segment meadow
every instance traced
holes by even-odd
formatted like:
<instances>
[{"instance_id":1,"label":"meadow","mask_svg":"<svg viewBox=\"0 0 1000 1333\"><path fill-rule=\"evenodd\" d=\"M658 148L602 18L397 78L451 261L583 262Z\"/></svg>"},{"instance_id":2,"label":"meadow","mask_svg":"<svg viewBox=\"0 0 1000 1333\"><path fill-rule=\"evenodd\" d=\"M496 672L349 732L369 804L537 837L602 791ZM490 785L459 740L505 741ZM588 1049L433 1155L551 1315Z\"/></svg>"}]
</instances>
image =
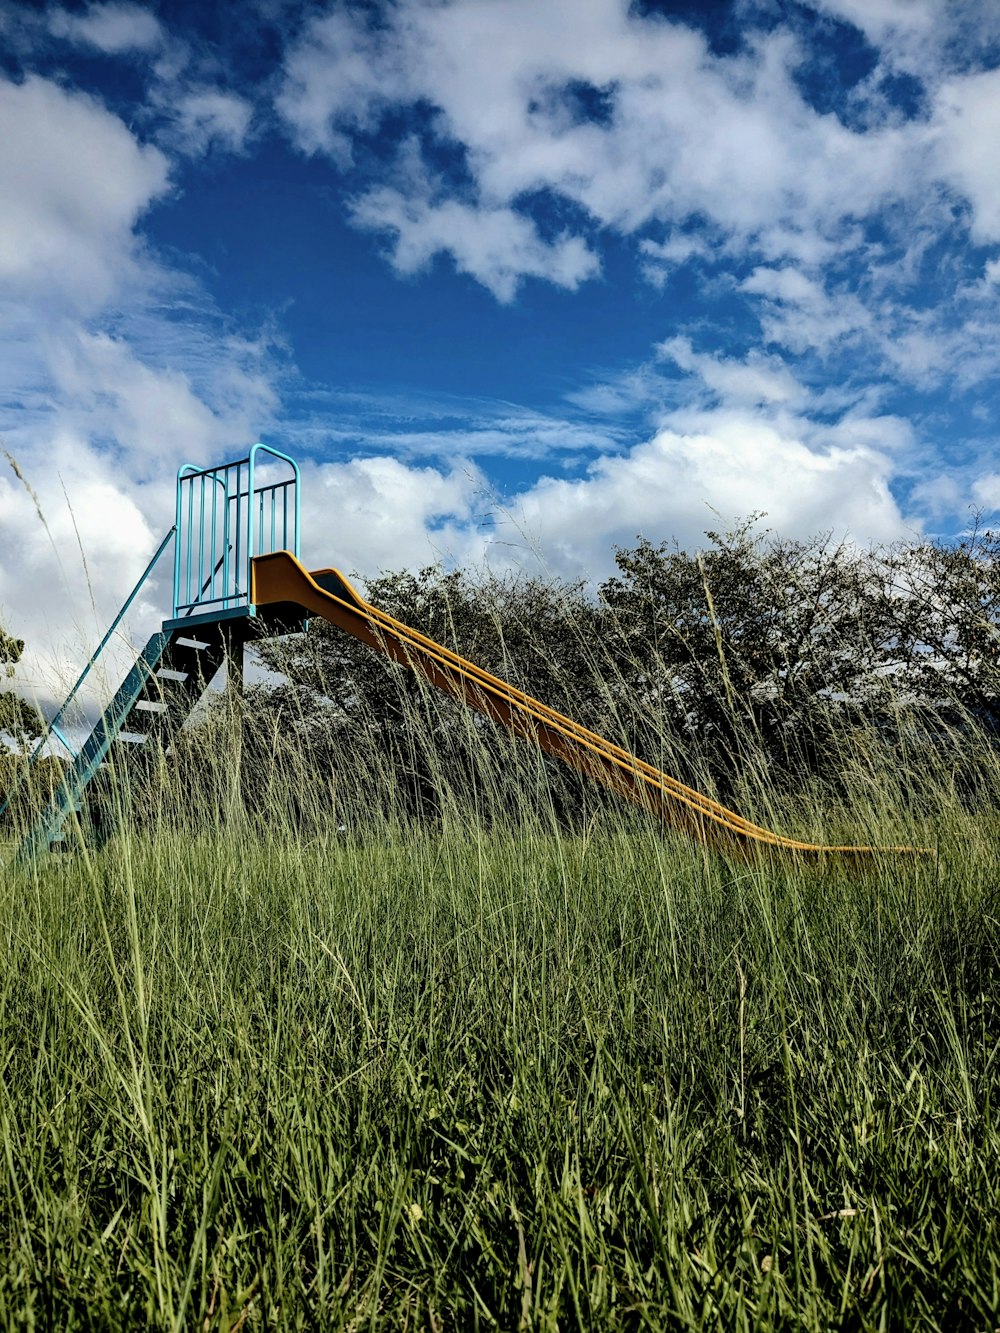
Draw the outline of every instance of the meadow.
<instances>
[{"instance_id":1,"label":"meadow","mask_svg":"<svg viewBox=\"0 0 1000 1333\"><path fill-rule=\"evenodd\" d=\"M977 795L956 788L945 748L901 771L898 753L868 751L835 794L817 787L783 799L750 775L739 809L798 835L930 844L937 855L916 860L885 853L864 863L725 860L609 800L568 824L549 795L550 770L524 745L511 743L502 792L454 785L430 823L370 809L346 791L317 792L312 819L280 799L288 773L265 788L221 727L214 761L198 770L197 818L185 820L151 798L133 802L107 845L53 856L5 875L0 901L0 1325L5 1328L320 1329L987 1329L1000 1328L1000 908L996 758L984 747Z\"/></svg>"}]
</instances>

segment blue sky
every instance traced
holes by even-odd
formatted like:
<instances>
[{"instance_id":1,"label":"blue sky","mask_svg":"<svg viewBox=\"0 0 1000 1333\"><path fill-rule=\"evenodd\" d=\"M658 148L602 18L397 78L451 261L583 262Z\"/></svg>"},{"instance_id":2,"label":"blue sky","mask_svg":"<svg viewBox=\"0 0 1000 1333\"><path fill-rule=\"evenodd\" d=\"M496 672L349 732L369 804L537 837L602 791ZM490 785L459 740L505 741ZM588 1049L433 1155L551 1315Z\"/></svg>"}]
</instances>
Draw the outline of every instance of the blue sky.
<instances>
[{"instance_id":1,"label":"blue sky","mask_svg":"<svg viewBox=\"0 0 1000 1333\"><path fill-rule=\"evenodd\" d=\"M637 534L695 545L704 529L762 510L773 529L799 537L824 530L865 542L962 531L974 507L995 523L999 507L997 302L1000 295L1000 7L991 0L436 0L45 5L0 2L0 431L42 509L5 464L0 476L0 616L35 646L28 674L64 670L124 596L169 523L176 466L226 459L259 437L300 457L306 469L306 558L366 573L435 559L541 565L562 576L600 578ZM169 593L159 585L139 607L139 631L156 620Z\"/></svg>"}]
</instances>

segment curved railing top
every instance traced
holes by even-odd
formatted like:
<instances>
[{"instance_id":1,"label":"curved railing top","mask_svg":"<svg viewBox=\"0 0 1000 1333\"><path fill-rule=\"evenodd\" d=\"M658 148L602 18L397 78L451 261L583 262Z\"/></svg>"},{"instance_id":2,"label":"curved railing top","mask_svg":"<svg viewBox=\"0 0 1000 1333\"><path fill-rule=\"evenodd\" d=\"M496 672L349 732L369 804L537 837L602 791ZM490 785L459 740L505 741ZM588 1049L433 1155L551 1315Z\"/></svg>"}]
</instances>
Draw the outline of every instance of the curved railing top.
<instances>
[{"instance_id":1,"label":"curved railing top","mask_svg":"<svg viewBox=\"0 0 1000 1333\"><path fill-rule=\"evenodd\" d=\"M260 441L240 460L205 468L182 464L177 473L173 619L234 614L249 606L251 561L258 555L282 549L300 554L301 501L299 464L286 453ZM260 484L258 468L262 463L286 464L285 475Z\"/></svg>"}]
</instances>

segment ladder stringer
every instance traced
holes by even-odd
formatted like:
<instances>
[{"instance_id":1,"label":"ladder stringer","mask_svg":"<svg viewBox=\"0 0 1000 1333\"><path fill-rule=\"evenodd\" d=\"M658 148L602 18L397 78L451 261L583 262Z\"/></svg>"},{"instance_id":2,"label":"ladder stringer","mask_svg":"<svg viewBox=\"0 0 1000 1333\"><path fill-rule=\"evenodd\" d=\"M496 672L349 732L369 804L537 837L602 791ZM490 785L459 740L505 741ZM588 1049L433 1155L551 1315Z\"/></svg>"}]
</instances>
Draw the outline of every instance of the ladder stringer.
<instances>
[{"instance_id":1,"label":"ladder stringer","mask_svg":"<svg viewBox=\"0 0 1000 1333\"><path fill-rule=\"evenodd\" d=\"M21 864L49 851L60 839L68 819L81 811L84 793L104 764L114 743L124 736L133 736L140 750L155 737L165 745L182 726L220 666L225 654L223 637L205 633L209 627L200 626L197 631L178 629L156 631L151 637L72 763L63 773L59 789L18 848L14 863ZM184 637L198 631L210 643Z\"/></svg>"},{"instance_id":2,"label":"ladder stringer","mask_svg":"<svg viewBox=\"0 0 1000 1333\"><path fill-rule=\"evenodd\" d=\"M152 635L133 666L72 763L62 776L62 781L49 806L38 819L17 851L15 861L20 864L47 850L59 839L65 823L71 814L79 812L82 795L105 759L141 692L156 670L170 639L170 634L159 631Z\"/></svg>"}]
</instances>

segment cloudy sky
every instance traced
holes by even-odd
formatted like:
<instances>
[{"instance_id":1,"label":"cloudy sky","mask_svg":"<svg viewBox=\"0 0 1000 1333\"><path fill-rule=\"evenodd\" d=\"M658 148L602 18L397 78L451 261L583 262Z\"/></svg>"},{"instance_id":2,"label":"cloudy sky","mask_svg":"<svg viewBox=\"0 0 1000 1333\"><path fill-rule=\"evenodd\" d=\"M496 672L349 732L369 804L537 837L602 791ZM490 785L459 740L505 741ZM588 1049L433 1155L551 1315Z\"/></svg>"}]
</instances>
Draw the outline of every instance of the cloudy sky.
<instances>
[{"instance_id":1,"label":"cloudy sky","mask_svg":"<svg viewBox=\"0 0 1000 1333\"><path fill-rule=\"evenodd\" d=\"M378 0L34 4L0 0L0 438L21 475L0 454L0 621L32 645L25 681L70 669L97 638L169 526L177 465L227 460L260 438L299 457L306 472L305 558L367 573L431 560L541 562L558 575L600 577L637 534L695 545L704 529L760 510L780 533L845 532L862 541L962 531L973 507L1000 523L997 302L1000 295L1000 5L990 0ZM137 633L157 622L170 597L162 581L138 607Z\"/></svg>"}]
</instances>

